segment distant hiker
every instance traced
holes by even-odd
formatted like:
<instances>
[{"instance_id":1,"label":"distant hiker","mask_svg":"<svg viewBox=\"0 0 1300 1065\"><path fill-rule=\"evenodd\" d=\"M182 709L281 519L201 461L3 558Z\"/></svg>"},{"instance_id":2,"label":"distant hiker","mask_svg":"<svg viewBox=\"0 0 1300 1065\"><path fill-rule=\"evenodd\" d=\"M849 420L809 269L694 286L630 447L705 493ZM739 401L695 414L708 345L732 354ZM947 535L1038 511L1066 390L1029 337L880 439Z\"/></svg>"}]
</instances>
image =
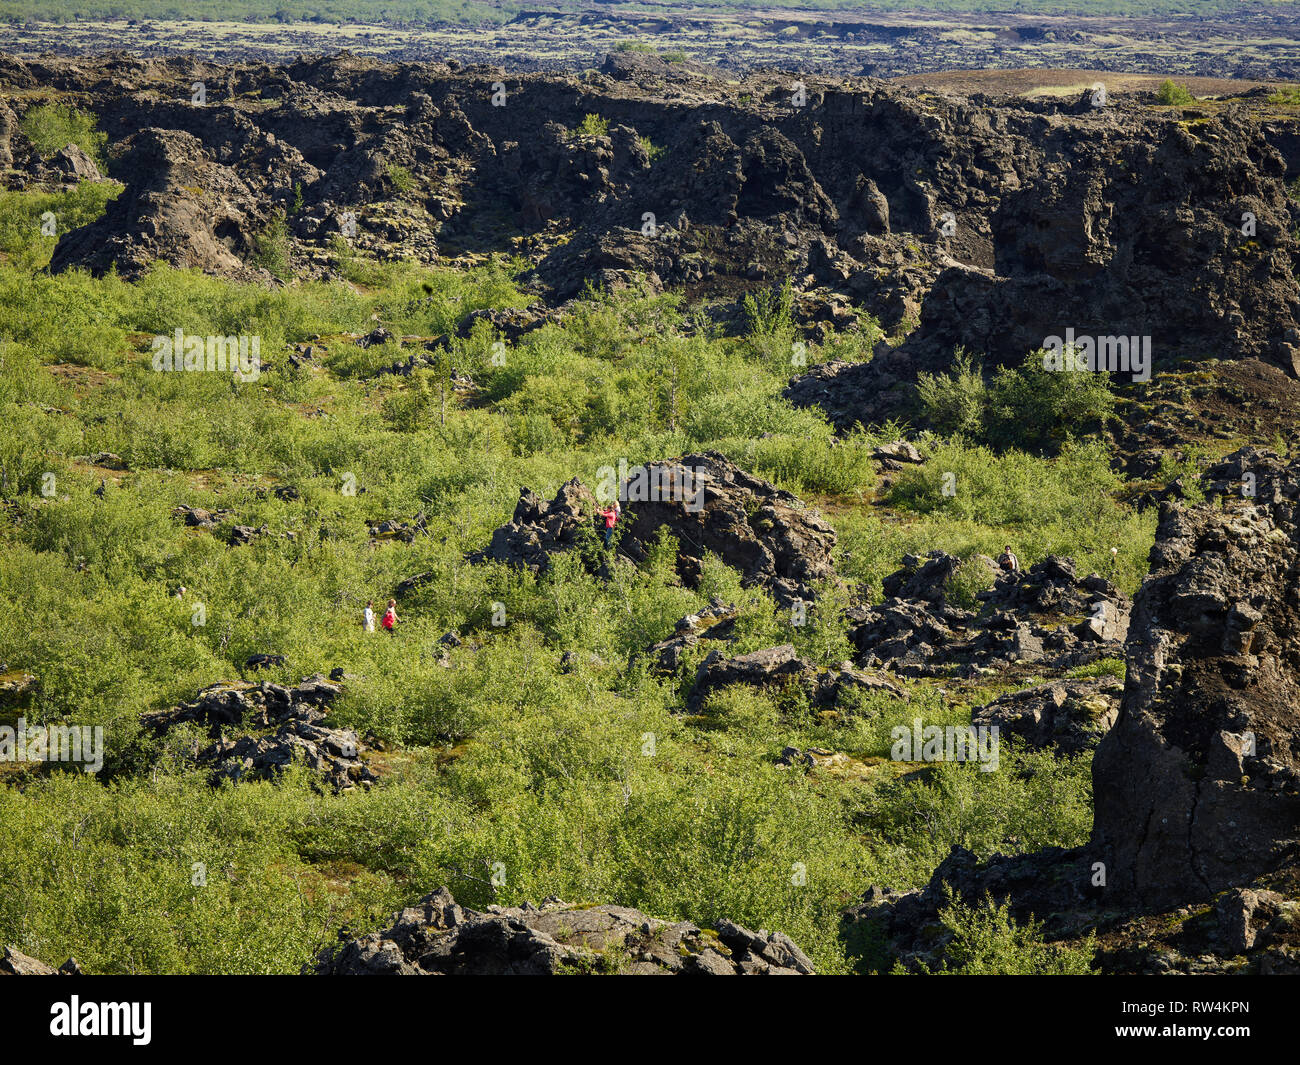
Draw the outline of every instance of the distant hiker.
<instances>
[{"instance_id":1,"label":"distant hiker","mask_svg":"<svg viewBox=\"0 0 1300 1065\"><path fill-rule=\"evenodd\" d=\"M1011 550L1010 545L1004 545L1003 553L998 557L997 562L998 566L1004 571L1011 574L1018 574L1020 571L1020 565L1018 559Z\"/></svg>"},{"instance_id":2,"label":"distant hiker","mask_svg":"<svg viewBox=\"0 0 1300 1065\"><path fill-rule=\"evenodd\" d=\"M391 598L388 602L387 607L381 619L381 626L392 635L395 635L395 631L398 620L396 613L396 601Z\"/></svg>"},{"instance_id":3,"label":"distant hiker","mask_svg":"<svg viewBox=\"0 0 1300 1065\"><path fill-rule=\"evenodd\" d=\"M185 586L179 586L175 595L176 600L183 600L186 590Z\"/></svg>"},{"instance_id":4,"label":"distant hiker","mask_svg":"<svg viewBox=\"0 0 1300 1065\"><path fill-rule=\"evenodd\" d=\"M605 528L604 537L604 544L606 548L610 547L615 526L621 513L621 508L616 501L599 512L604 521Z\"/></svg>"},{"instance_id":5,"label":"distant hiker","mask_svg":"<svg viewBox=\"0 0 1300 1065\"><path fill-rule=\"evenodd\" d=\"M375 630L375 617L373 609L373 601L367 601L364 611L363 618L363 631L367 633L373 633Z\"/></svg>"},{"instance_id":6,"label":"distant hiker","mask_svg":"<svg viewBox=\"0 0 1300 1065\"><path fill-rule=\"evenodd\" d=\"M98 498L103 499L105 494L105 480L101 479L99 486L95 489L93 494Z\"/></svg>"}]
</instances>

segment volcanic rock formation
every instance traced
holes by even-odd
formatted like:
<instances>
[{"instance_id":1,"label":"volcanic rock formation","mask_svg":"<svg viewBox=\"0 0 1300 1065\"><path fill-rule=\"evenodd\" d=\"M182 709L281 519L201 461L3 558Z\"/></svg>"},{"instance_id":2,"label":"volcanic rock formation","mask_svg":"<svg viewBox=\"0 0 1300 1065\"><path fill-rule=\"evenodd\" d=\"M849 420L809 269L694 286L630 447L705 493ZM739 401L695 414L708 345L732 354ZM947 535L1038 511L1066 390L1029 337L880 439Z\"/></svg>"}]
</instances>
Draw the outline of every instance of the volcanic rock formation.
<instances>
[{"instance_id":1,"label":"volcanic rock formation","mask_svg":"<svg viewBox=\"0 0 1300 1065\"><path fill-rule=\"evenodd\" d=\"M753 932L724 919L711 931L690 923L659 920L624 906L575 907L552 898L538 906L490 907L483 913L461 907L445 886L422 898L417 904L393 915L390 928L355 937L341 931L339 945L322 952L314 965L303 970L320 975L554 975L566 972L597 972L633 975L812 975L812 962L783 933Z\"/></svg>"}]
</instances>

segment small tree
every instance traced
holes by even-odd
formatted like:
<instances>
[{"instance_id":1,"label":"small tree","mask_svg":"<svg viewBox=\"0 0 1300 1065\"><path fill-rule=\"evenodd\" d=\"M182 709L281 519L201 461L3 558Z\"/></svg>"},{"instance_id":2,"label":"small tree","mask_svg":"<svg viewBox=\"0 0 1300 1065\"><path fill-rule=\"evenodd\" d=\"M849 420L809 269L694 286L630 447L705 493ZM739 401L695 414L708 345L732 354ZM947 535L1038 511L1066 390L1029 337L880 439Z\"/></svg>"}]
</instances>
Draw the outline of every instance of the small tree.
<instances>
[{"instance_id":1,"label":"small tree","mask_svg":"<svg viewBox=\"0 0 1300 1065\"><path fill-rule=\"evenodd\" d=\"M955 355L952 372L944 375L918 374L917 393L928 418L937 431L947 434L959 434L977 438L983 436L986 407L988 402L987 387L980 369L973 364L969 354L959 347Z\"/></svg>"}]
</instances>

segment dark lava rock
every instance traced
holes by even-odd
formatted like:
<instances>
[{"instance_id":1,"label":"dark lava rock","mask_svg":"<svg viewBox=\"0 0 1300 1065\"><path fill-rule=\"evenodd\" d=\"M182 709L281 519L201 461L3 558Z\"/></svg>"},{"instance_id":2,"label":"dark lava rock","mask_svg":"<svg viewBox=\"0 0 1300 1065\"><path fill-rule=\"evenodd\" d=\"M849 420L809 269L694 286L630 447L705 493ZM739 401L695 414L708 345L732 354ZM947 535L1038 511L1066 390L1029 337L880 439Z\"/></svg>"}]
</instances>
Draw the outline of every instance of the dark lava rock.
<instances>
[{"instance_id":1,"label":"dark lava rock","mask_svg":"<svg viewBox=\"0 0 1300 1065\"><path fill-rule=\"evenodd\" d=\"M190 527L212 529L231 517L233 512L226 510L211 511L182 504L173 509L172 515L183 519L186 525Z\"/></svg>"},{"instance_id":2,"label":"dark lava rock","mask_svg":"<svg viewBox=\"0 0 1300 1065\"><path fill-rule=\"evenodd\" d=\"M908 698L902 690L888 680L854 668L846 662L839 669L821 670L814 664L797 656L793 645L786 644L728 658L716 650L710 652L698 668L692 689L687 699L688 708L697 709L711 692L728 685L741 684L757 687L779 687L796 683L805 688L814 703L820 705L835 705L843 692L855 689L881 693L900 699Z\"/></svg>"},{"instance_id":3,"label":"dark lava rock","mask_svg":"<svg viewBox=\"0 0 1300 1065\"><path fill-rule=\"evenodd\" d=\"M965 676L1015 662L1038 662L1061 670L1120 655L1129 617L1129 600L1110 582L1094 574L1079 579L1071 560L1051 555L1022 574L1003 574L988 557L978 556L966 562L938 550L925 557L905 555L902 567L881 582L886 598L878 607L852 607L847 613L853 624L849 634L863 666L891 669L908 676L942 676L956 669ZM975 595L979 611L951 604L948 600L955 579L964 566L979 566L993 586Z\"/></svg>"},{"instance_id":4,"label":"dark lava rock","mask_svg":"<svg viewBox=\"0 0 1300 1065\"><path fill-rule=\"evenodd\" d=\"M268 682L255 685L240 683L220 683L200 691L194 701L172 709L143 715L140 722L153 732L163 734L185 721L207 726L211 744L191 751L196 764L212 767L212 780L276 779L287 766L296 761L308 765L335 793L372 785L378 778L360 757L365 748L352 729L332 729L324 724L328 707L343 690L318 674L291 688Z\"/></svg>"},{"instance_id":5,"label":"dark lava rock","mask_svg":"<svg viewBox=\"0 0 1300 1065\"><path fill-rule=\"evenodd\" d=\"M971 852L955 847L922 890L896 893L875 888L845 916L849 927L863 920L889 953L913 967L943 951L934 920L949 891L972 905L987 895L1009 902L1018 920L1037 914L1051 938L1070 937L1099 926L1164 944L1160 949L1120 945L1102 963L1107 972L1298 972L1292 914L1300 897L1300 727L1296 719L1300 704L1300 613L1294 592L1300 509L1300 461L1245 447L1205 473L1211 497L1198 506L1163 505L1148 576L1134 601L1125 647L1127 678L1116 723L1101 741L1093 758L1094 825L1090 841L1080 848L993 857L982 863ZM1168 911L1215 900L1208 925ZM1222 963L1241 952L1254 952L1245 971ZM1253 474L1251 496L1239 491L1245 472Z\"/></svg>"},{"instance_id":6,"label":"dark lava rock","mask_svg":"<svg viewBox=\"0 0 1300 1065\"><path fill-rule=\"evenodd\" d=\"M1076 754L1094 747L1116 720L1123 687L1121 680L1105 678L1053 681L1004 695L972 711L972 724L976 726L997 726L1002 737L1017 737L1033 748L1050 747L1064 754Z\"/></svg>"},{"instance_id":7,"label":"dark lava rock","mask_svg":"<svg viewBox=\"0 0 1300 1065\"><path fill-rule=\"evenodd\" d=\"M783 933L753 932L723 918L712 931L689 923L658 920L631 908L614 905L575 907L552 898L539 906L489 907L484 913L462 908L444 886L423 898L415 905L393 915L389 928L350 939L324 951L303 972L321 975L554 975L569 972L639 975L811 975L813 963Z\"/></svg>"},{"instance_id":8,"label":"dark lava rock","mask_svg":"<svg viewBox=\"0 0 1300 1065\"><path fill-rule=\"evenodd\" d=\"M74 958L70 957L57 969L18 951L11 946L6 946L0 956L0 975L83 975L81 968Z\"/></svg>"},{"instance_id":9,"label":"dark lava rock","mask_svg":"<svg viewBox=\"0 0 1300 1065\"><path fill-rule=\"evenodd\" d=\"M665 530L679 541L678 569L688 586L697 583L705 555L710 551L741 573L745 585L763 587L782 607L816 598L811 582L835 578L832 556L836 533L827 522L810 512L795 496L751 475L717 452L707 452L645 465L644 483L671 487L656 499L638 499L636 474L620 487L620 497L626 497L620 551L639 562L646 558L661 529ZM684 499L664 498L675 489Z\"/></svg>"},{"instance_id":10,"label":"dark lava rock","mask_svg":"<svg viewBox=\"0 0 1300 1065\"><path fill-rule=\"evenodd\" d=\"M1252 449L1240 451L1205 476L1210 485L1237 486L1245 465L1255 476L1254 498L1233 490L1196 507L1163 506L1151 557L1152 569L1134 604L1127 647L1128 681L1118 722L1098 749L1093 766L1096 809L1093 846L1108 864L1112 894L1141 905L1156 906L1204 898L1275 868L1300 842L1300 616L1294 588L1299 534L1300 465Z\"/></svg>"},{"instance_id":11,"label":"dark lava rock","mask_svg":"<svg viewBox=\"0 0 1300 1065\"><path fill-rule=\"evenodd\" d=\"M671 673L676 671L686 650L697 645L702 640L729 640L735 632L737 613L734 604L725 604L715 598L710 605L697 613L683 617L675 625L673 635L647 648L644 654L650 658L652 668L661 673Z\"/></svg>"},{"instance_id":12,"label":"dark lava rock","mask_svg":"<svg viewBox=\"0 0 1300 1065\"><path fill-rule=\"evenodd\" d=\"M741 573L746 585L764 587L783 607L815 598L811 582L835 576L831 554L836 538L830 525L804 508L795 496L745 472L720 454L711 452L645 464L618 486L618 497L624 501L618 552L639 563L647 558L662 529L679 541L677 569L689 587L699 582L705 557L710 551ZM487 549L469 554L469 562L499 561L541 573L548 565L550 555L586 544L595 545L597 499L575 478L563 485L553 500L545 503L530 490L524 488L511 521L496 530Z\"/></svg>"},{"instance_id":13,"label":"dark lava rock","mask_svg":"<svg viewBox=\"0 0 1300 1065\"><path fill-rule=\"evenodd\" d=\"M564 484L548 504L529 489L523 488L511 521L495 530L488 548L466 556L471 563L494 561L524 568L536 573L547 569L551 554L576 548L594 531L594 517L597 507L594 495L576 477Z\"/></svg>"}]
</instances>

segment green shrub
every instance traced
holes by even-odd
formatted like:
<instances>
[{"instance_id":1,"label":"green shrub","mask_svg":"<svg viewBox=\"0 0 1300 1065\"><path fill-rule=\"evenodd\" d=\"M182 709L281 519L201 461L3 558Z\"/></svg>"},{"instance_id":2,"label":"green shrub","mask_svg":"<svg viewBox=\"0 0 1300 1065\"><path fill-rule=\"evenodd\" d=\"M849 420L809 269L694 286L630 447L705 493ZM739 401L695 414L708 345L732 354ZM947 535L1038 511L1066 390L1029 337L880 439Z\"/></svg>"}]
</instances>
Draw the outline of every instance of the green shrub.
<instances>
[{"instance_id":1,"label":"green shrub","mask_svg":"<svg viewBox=\"0 0 1300 1065\"><path fill-rule=\"evenodd\" d=\"M1109 421L1115 405L1106 373L1083 371L1054 371L1044 368L1042 351L1030 354L1019 369L1000 367L989 386L986 431L989 441L998 446L1055 451L1068 442L1098 431Z\"/></svg>"},{"instance_id":2,"label":"green shrub","mask_svg":"<svg viewBox=\"0 0 1300 1065\"><path fill-rule=\"evenodd\" d=\"M1095 937L1090 934L1077 945L1051 944L1043 940L1041 923L1033 920L1022 926L1013 919L1006 904L995 905L990 896L974 907L955 901L949 893L949 906L939 911L940 921L952 937L943 949L944 961L933 973L939 975L1092 975L1096 948Z\"/></svg>"},{"instance_id":3,"label":"green shrub","mask_svg":"<svg viewBox=\"0 0 1300 1065\"><path fill-rule=\"evenodd\" d=\"M607 137L609 130L609 120L596 114L588 113L576 129L575 136L584 137Z\"/></svg>"},{"instance_id":4,"label":"green shrub","mask_svg":"<svg viewBox=\"0 0 1300 1065\"><path fill-rule=\"evenodd\" d=\"M1157 94L1160 103L1167 105L1185 105L1194 102L1195 98L1185 86L1176 83L1170 79L1165 79L1159 87Z\"/></svg>"},{"instance_id":5,"label":"green shrub","mask_svg":"<svg viewBox=\"0 0 1300 1065\"><path fill-rule=\"evenodd\" d=\"M665 154L666 148L654 144L649 137L639 137L638 141L652 164Z\"/></svg>"},{"instance_id":6,"label":"green shrub","mask_svg":"<svg viewBox=\"0 0 1300 1065\"><path fill-rule=\"evenodd\" d=\"M409 169L399 164L389 163L385 171L389 181L398 192L406 192L414 188L416 182L414 176Z\"/></svg>"},{"instance_id":7,"label":"green shrub","mask_svg":"<svg viewBox=\"0 0 1300 1065\"><path fill-rule=\"evenodd\" d=\"M255 237L255 249L252 259L255 264L266 269L276 277L286 280L292 276L292 243L286 218L283 211L277 210L266 230Z\"/></svg>"},{"instance_id":8,"label":"green shrub","mask_svg":"<svg viewBox=\"0 0 1300 1065\"><path fill-rule=\"evenodd\" d=\"M989 566L979 560L976 554L972 553L963 558L947 589L947 597L949 602L966 609L975 609L979 607L978 593L989 590L995 582L995 575Z\"/></svg>"},{"instance_id":9,"label":"green shrub","mask_svg":"<svg viewBox=\"0 0 1300 1065\"><path fill-rule=\"evenodd\" d=\"M102 171L104 167L104 148L108 136L97 129L95 116L78 110L70 105L51 102L34 106L24 116L20 125L23 132L42 156L51 156L69 144L74 144L94 160Z\"/></svg>"},{"instance_id":10,"label":"green shrub","mask_svg":"<svg viewBox=\"0 0 1300 1065\"><path fill-rule=\"evenodd\" d=\"M918 396L928 421L938 432L963 435L998 448L1018 448L1054 452L1070 441L1100 431L1111 418L1115 402L1106 374L1083 371L1053 371L1044 367L1043 353L1031 353L1019 368L999 367L991 380L986 380L964 352L958 352L951 373L940 375L922 374L918 376Z\"/></svg>"},{"instance_id":11,"label":"green shrub","mask_svg":"<svg viewBox=\"0 0 1300 1065\"><path fill-rule=\"evenodd\" d=\"M963 349L956 353L951 373L941 375L923 373L918 375L917 390L929 424L941 433L966 435L978 440L983 436L985 419L989 402L988 391L982 372L972 365L970 357Z\"/></svg>"}]
</instances>

